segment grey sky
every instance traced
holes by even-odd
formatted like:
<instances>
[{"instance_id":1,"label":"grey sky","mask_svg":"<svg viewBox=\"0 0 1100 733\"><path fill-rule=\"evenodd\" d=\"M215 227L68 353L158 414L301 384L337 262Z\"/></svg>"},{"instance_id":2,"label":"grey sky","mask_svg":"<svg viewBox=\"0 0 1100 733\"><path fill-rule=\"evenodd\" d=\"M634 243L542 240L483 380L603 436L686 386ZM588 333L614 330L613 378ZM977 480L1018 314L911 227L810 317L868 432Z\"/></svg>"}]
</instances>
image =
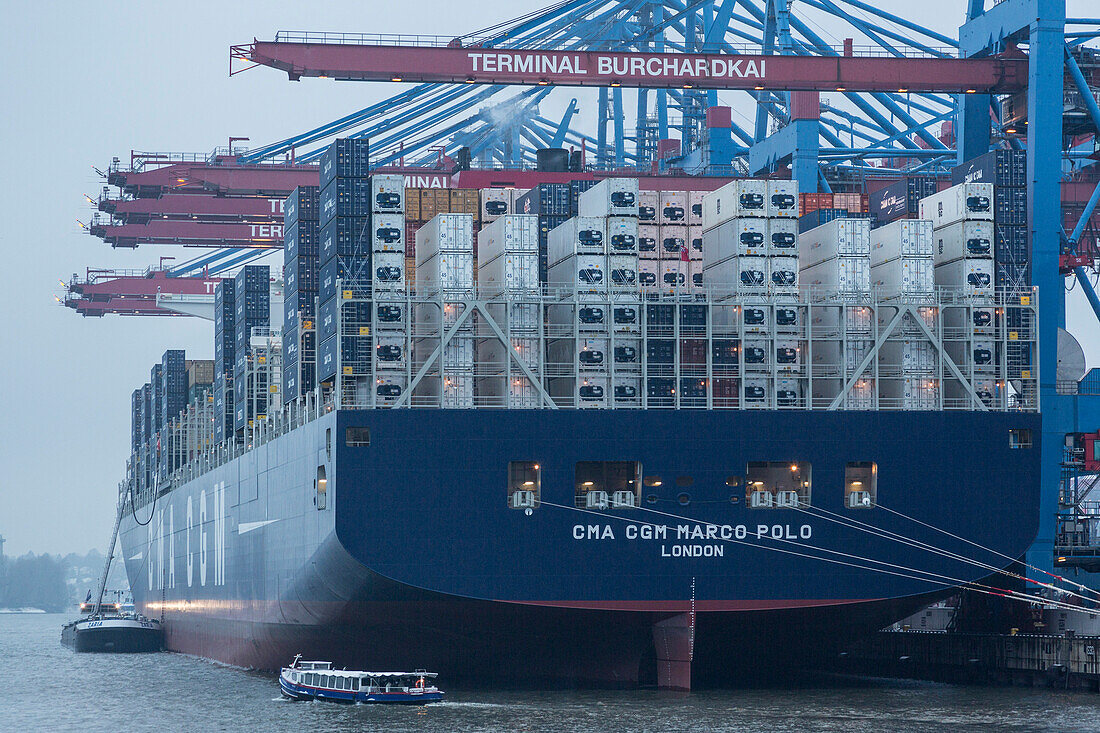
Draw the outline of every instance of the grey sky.
<instances>
[{"instance_id":1,"label":"grey sky","mask_svg":"<svg viewBox=\"0 0 1100 733\"><path fill-rule=\"evenodd\" d=\"M149 367L168 348L185 348L191 358L212 358L212 325L195 319L81 318L53 300L62 290L58 281L90 267L145 268L162 255L195 255L152 246L116 251L80 231L75 221L91 216L82 194L95 196L102 183L91 166L105 167L113 156L127 157L131 149L207 152L231 135L251 137L253 145L271 142L336 118L394 93L393 85L307 81L290 84L284 74L261 68L231 79L227 75L228 46L285 29L452 35L473 30L548 4L529 0L501 3L415 2L238 3L194 1L184 3L100 2L24 3L0 1L0 97L3 101L0 129L5 151L0 182L0 246L4 255L7 317L0 333L0 413L0 529L7 553L84 551L105 545L113 517L113 499L129 452L130 392L148 379ZM951 35L963 16L964 1L931 0L923 3L885 2L881 5ZM1070 326L1083 341L1091 365L1100 364L1100 330L1077 292L1070 299ZM586 123L594 126L594 105L581 106ZM1071 11L1084 15L1090 2L1070 1Z\"/></svg>"}]
</instances>

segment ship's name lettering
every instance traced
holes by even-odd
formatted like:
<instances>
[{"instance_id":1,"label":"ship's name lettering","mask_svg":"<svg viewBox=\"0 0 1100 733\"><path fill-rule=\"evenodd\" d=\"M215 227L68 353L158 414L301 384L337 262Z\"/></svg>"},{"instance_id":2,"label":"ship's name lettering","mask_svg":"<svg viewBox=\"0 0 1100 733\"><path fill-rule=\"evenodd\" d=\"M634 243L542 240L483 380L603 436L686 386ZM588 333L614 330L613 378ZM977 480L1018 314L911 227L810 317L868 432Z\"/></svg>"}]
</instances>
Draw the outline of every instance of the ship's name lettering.
<instances>
[{"instance_id":1,"label":"ship's name lettering","mask_svg":"<svg viewBox=\"0 0 1100 733\"><path fill-rule=\"evenodd\" d=\"M674 527L643 524L629 524L620 528L621 535L628 540L743 540L748 539L807 540L812 538L812 526L807 524L800 525L780 524L758 524L752 529L748 525L682 524ZM616 540L616 532L611 524L577 524L572 527L572 537L576 540Z\"/></svg>"}]
</instances>

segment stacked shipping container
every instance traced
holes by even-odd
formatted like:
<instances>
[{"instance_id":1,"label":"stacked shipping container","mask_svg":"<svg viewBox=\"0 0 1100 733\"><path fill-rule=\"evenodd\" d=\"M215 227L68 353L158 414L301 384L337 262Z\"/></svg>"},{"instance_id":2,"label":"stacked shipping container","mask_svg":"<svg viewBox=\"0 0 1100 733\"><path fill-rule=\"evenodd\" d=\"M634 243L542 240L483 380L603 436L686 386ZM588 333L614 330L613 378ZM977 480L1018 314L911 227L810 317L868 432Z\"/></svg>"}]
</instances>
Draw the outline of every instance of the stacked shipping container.
<instances>
[{"instance_id":1,"label":"stacked shipping container","mask_svg":"<svg viewBox=\"0 0 1100 733\"><path fill-rule=\"evenodd\" d=\"M257 363L251 348L253 329L258 328L270 329L270 268L265 265L248 265L237 274L233 288L235 305L235 335L233 381L234 430L239 438L244 438L247 430L258 416L266 415L271 383L267 370L267 360L262 364Z\"/></svg>"},{"instance_id":2,"label":"stacked shipping container","mask_svg":"<svg viewBox=\"0 0 1100 733\"><path fill-rule=\"evenodd\" d=\"M216 441L221 442L234 434L235 411L234 406L234 388L233 371L236 359L236 330L235 279L222 279L215 288L215 300L214 323L215 327L214 348L214 404L215 418L214 435Z\"/></svg>"},{"instance_id":3,"label":"stacked shipping container","mask_svg":"<svg viewBox=\"0 0 1100 733\"><path fill-rule=\"evenodd\" d=\"M496 217L482 228L478 236L478 287L482 297L495 298L505 294L508 302L489 305L489 314L498 329L507 336L508 346L502 343L495 330L488 322L479 322L479 337L476 354L477 364L476 398L478 406L515 407L538 407L543 404L538 388L530 379L519 362L534 374L540 386L543 376L543 319L538 271L538 218L532 215L509 214Z\"/></svg>"},{"instance_id":4,"label":"stacked shipping container","mask_svg":"<svg viewBox=\"0 0 1100 733\"><path fill-rule=\"evenodd\" d=\"M919 302L934 302L934 255L933 222L921 219L901 219L871 231L872 287L881 295ZM906 409L937 409L941 386L935 374L937 359L933 345L911 314L905 314L895 332L905 337L901 342L885 344L879 354L878 365L882 397L888 404ZM935 333L939 326L934 307L918 308L918 315L925 328ZM879 313L879 328L885 329L894 315L887 311Z\"/></svg>"},{"instance_id":5,"label":"stacked shipping container","mask_svg":"<svg viewBox=\"0 0 1100 733\"><path fill-rule=\"evenodd\" d=\"M448 213L438 215L418 230L416 246L416 282L418 291L424 294L438 294L438 302L417 304L415 315L415 328L418 335L414 343L416 362L423 365L443 346L428 374L417 386L414 396L418 403L455 408L471 408L475 406L475 368L476 328L475 314L465 314L462 300L474 288L474 258L473 215Z\"/></svg>"},{"instance_id":6,"label":"stacked shipping container","mask_svg":"<svg viewBox=\"0 0 1100 733\"><path fill-rule=\"evenodd\" d=\"M294 190L284 203L284 313L282 333L283 347L283 400L288 402L313 390L316 380L317 333L315 328L320 266L320 188L315 186L300 186Z\"/></svg>"},{"instance_id":7,"label":"stacked shipping container","mask_svg":"<svg viewBox=\"0 0 1100 733\"><path fill-rule=\"evenodd\" d=\"M996 287L1011 288L1027 287L1031 282L1030 252L1027 227L1027 173L1026 150L994 150L954 168L951 177L952 184L969 183L993 183L993 201L994 283Z\"/></svg>"},{"instance_id":8,"label":"stacked shipping container","mask_svg":"<svg viewBox=\"0 0 1100 733\"><path fill-rule=\"evenodd\" d=\"M975 303L991 302L994 290L994 185L990 183L975 183L963 182L921 202L921 215L932 220L934 228L935 279L937 285L963 291L968 299ZM992 338L994 315L990 309L977 309L969 312L951 312L951 322L943 324L953 337L947 347L949 356L972 382L983 401L990 403L997 393L997 365L999 361L998 347ZM968 391L957 379L946 384L945 399L971 401Z\"/></svg>"}]
</instances>

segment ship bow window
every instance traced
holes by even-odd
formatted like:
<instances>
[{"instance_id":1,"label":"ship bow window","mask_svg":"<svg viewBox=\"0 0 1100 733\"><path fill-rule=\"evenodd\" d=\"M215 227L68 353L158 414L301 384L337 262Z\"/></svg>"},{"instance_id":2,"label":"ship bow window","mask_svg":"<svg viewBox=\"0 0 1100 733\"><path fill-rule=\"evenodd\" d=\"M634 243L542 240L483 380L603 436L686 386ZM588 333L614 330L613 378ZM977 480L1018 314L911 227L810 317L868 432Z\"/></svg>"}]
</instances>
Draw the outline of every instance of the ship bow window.
<instances>
[{"instance_id":1,"label":"ship bow window","mask_svg":"<svg viewBox=\"0 0 1100 733\"><path fill-rule=\"evenodd\" d=\"M513 461L508 464L508 507L514 509L533 509L539 507L541 482L541 467L539 463L531 461Z\"/></svg>"},{"instance_id":2,"label":"ship bow window","mask_svg":"<svg viewBox=\"0 0 1100 733\"><path fill-rule=\"evenodd\" d=\"M1009 447L1015 449L1028 449L1032 447L1032 438L1030 429L1011 429L1009 432Z\"/></svg>"},{"instance_id":3,"label":"ship bow window","mask_svg":"<svg viewBox=\"0 0 1100 733\"><path fill-rule=\"evenodd\" d=\"M812 484L811 472L811 464L807 462L790 461L792 462L748 462L746 471L745 490L746 502L750 508L796 508L810 505Z\"/></svg>"},{"instance_id":4,"label":"ship bow window","mask_svg":"<svg viewBox=\"0 0 1100 733\"><path fill-rule=\"evenodd\" d=\"M845 468L845 506L850 509L873 508L877 500L877 464L873 462L848 462Z\"/></svg>"},{"instance_id":5,"label":"ship bow window","mask_svg":"<svg viewBox=\"0 0 1100 733\"><path fill-rule=\"evenodd\" d=\"M575 504L578 508L591 509L626 508L636 507L640 504L642 479L640 463L631 461L583 461L577 463L575 469Z\"/></svg>"},{"instance_id":6,"label":"ship bow window","mask_svg":"<svg viewBox=\"0 0 1100 733\"><path fill-rule=\"evenodd\" d=\"M370 432L368 427L358 427L350 426L346 428L345 435L346 446L351 447L364 447L370 445Z\"/></svg>"}]
</instances>

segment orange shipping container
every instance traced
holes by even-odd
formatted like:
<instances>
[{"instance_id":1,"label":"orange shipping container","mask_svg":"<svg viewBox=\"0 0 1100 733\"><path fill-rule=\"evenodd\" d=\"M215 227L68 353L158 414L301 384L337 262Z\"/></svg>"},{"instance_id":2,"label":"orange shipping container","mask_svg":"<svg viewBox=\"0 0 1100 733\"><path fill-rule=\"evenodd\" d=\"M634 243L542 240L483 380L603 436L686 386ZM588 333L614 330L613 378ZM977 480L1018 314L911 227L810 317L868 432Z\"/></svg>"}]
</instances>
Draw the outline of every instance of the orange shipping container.
<instances>
[{"instance_id":1,"label":"orange shipping container","mask_svg":"<svg viewBox=\"0 0 1100 733\"><path fill-rule=\"evenodd\" d=\"M412 221L416 221L420 220L420 188L406 188L405 195L405 214L406 220Z\"/></svg>"},{"instance_id":2,"label":"orange shipping container","mask_svg":"<svg viewBox=\"0 0 1100 733\"><path fill-rule=\"evenodd\" d=\"M450 196L450 209L449 213L458 213L478 215L480 210L479 201L479 191L476 189L448 189Z\"/></svg>"}]
</instances>

